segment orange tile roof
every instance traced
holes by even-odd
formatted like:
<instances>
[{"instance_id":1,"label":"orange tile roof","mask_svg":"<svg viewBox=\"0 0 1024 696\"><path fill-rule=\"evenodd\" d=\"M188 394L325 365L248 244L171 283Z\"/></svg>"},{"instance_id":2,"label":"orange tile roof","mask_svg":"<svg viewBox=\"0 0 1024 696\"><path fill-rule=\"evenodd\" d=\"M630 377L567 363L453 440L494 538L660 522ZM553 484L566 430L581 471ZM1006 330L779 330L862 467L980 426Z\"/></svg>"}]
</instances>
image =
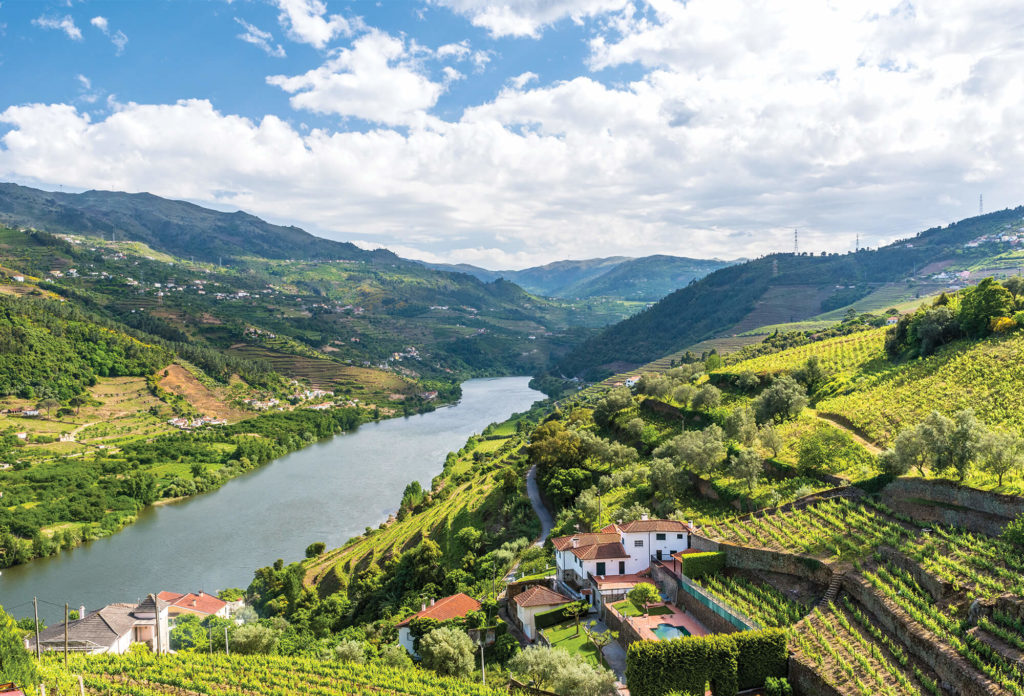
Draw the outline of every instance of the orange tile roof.
<instances>
[{"instance_id":1,"label":"orange tile roof","mask_svg":"<svg viewBox=\"0 0 1024 696\"><path fill-rule=\"evenodd\" d=\"M462 617L472 611L478 611L483 607L477 600L463 593L459 593L435 601L433 604L407 618L398 624L399 628L407 625L415 618L429 618L439 621L443 621Z\"/></svg>"},{"instance_id":2,"label":"orange tile roof","mask_svg":"<svg viewBox=\"0 0 1024 696\"><path fill-rule=\"evenodd\" d=\"M599 533L581 533L573 535L553 538L552 543L555 549L559 551L564 551L573 548L573 538L577 539L577 547L588 546L601 543L608 543L621 541L618 532L608 532L607 529Z\"/></svg>"},{"instance_id":3,"label":"orange tile roof","mask_svg":"<svg viewBox=\"0 0 1024 696\"><path fill-rule=\"evenodd\" d=\"M618 559L631 558L619 540L612 543L601 543L578 547L570 551L581 560L595 560Z\"/></svg>"},{"instance_id":4,"label":"orange tile roof","mask_svg":"<svg viewBox=\"0 0 1024 696\"><path fill-rule=\"evenodd\" d=\"M694 530L688 524L680 521L659 519L652 519L648 520L641 520L620 524L612 524L605 527L602 532L620 531L630 533L655 532L685 532Z\"/></svg>"},{"instance_id":5,"label":"orange tile roof","mask_svg":"<svg viewBox=\"0 0 1024 696\"><path fill-rule=\"evenodd\" d=\"M158 599L165 601L169 604L173 613L173 609L177 608L185 611L210 615L215 614L226 606L226 602L213 595L204 592L183 594L166 591L157 594Z\"/></svg>"},{"instance_id":6,"label":"orange tile roof","mask_svg":"<svg viewBox=\"0 0 1024 696\"><path fill-rule=\"evenodd\" d=\"M516 604L524 608L528 607L547 606L566 604L572 602L572 599L538 584L515 596L513 600Z\"/></svg>"},{"instance_id":7,"label":"orange tile roof","mask_svg":"<svg viewBox=\"0 0 1024 696\"><path fill-rule=\"evenodd\" d=\"M613 575L592 576L600 590L629 589L640 583L652 581L648 573L639 573L635 574Z\"/></svg>"}]
</instances>

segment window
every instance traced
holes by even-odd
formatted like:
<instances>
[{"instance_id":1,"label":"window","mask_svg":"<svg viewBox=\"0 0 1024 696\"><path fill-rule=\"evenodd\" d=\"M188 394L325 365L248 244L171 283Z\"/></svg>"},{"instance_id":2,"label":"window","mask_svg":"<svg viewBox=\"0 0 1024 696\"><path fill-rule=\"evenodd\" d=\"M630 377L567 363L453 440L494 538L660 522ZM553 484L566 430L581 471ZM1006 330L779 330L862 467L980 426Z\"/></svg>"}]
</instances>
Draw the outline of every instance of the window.
<instances>
[{"instance_id":1,"label":"window","mask_svg":"<svg viewBox=\"0 0 1024 696\"><path fill-rule=\"evenodd\" d=\"M666 539L666 534L662 533L656 533L656 540L661 541L667 540Z\"/></svg>"},{"instance_id":2,"label":"window","mask_svg":"<svg viewBox=\"0 0 1024 696\"><path fill-rule=\"evenodd\" d=\"M676 537L678 539L683 539L683 534L679 533L681 534L677 534Z\"/></svg>"},{"instance_id":3,"label":"window","mask_svg":"<svg viewBox=\"0 0 1024 696\"><path fill-rule=\"evenodd\" d=\"M603 562L598 562L596 565L596 575L601 576L606 575L606 564Z\"/></svg>"},{"instance_id":4,"label":"window","mask_svg":"<svg viewBox=\"0 0 1024 696\"><path fill-rule=\"evenodd\" d=\"M619 561L618 566L618 570L620 575L624 575L625 573L625 562L623 561Z\"/></svg>"},{"instance_id":5,"label":"window","mask_svg":"<svg viewBox=\"0 0 1024 696\"><path fill-rule=\"evenodd\" d=\"M635 540L634 542L634 546L637 547L643 547L644 545L643 540Z\"/></svg>"}]
</instances>

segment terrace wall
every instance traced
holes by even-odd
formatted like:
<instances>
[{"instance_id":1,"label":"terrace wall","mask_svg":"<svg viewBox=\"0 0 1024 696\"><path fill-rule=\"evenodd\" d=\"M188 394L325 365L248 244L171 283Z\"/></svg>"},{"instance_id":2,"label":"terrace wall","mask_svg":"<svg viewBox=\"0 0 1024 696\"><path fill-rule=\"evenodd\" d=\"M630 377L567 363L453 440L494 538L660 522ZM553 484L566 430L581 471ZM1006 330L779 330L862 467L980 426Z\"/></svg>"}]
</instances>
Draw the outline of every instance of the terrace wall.
<instances>
[{"instance_id":1,"label":"terrace wall","mask_svg":"<svg viewBox=\"0 0 1024 696\"><path fill-rule=\"evenodd\" d=\"M887 485L881 492L882 501L894 510L919 520L961 527L970 531L998 537L1006 523L1024 513L1024 498L975 489L951 481L937 480L926 480L914 477L902 477Z\"/></svg>"},{"instance_id":2,"label":"terrace wall","mask_svg":"<svg viewBox=\"0 0 1024 696\"><path fill-rule=\"evenodd\" d=\"M959 696L995 696L1005 693L997 686L989 682L948 645L937 641L935 636L915 622L899 608L875 592L867 580L852 572L843 575L843 588L872 615L880 626L901 641L908 651L930 667L948 689Z\"/></svg>"},{"instance_id":3,"label":"terrace wall","mask_svg":"<svg viewBox=\"0 0 1024 696\"><path fill-rule=\"evenodd\" d=\"M930 594L935 601L939 602L950 596L954 591L953 584L935 577L923 569L917 562L893 548L883 546L878 549L879 553L886 559L898 567L908 572L921 587Z\"/></svg>"},{"instance_id":4,"label":"terrace wall","mask_svg":"<svg viewBox=\"0 0 1024 696\"><path fill-rule=\"evenodd\" d=\"M804 555L741 546L723 542L718 542L718 550L726 553L726 567L755 571L764 571L789 575L807 579L819 585L828 585L833 575L832 568L820 560Z\"/></svg>"},{"instance_id":5,"label":"terrace wall","mask_svg":"<svg viewBox=\"0 0 1024 696\"><path fill-rule=\"evenodd\" d=\"M791 654L789 660L788 680L792 686L797 696L843 696L840 692L825 681L814 669L798 659L795 655Z\"/></svg>"},{"instance_id":6,"label":"terrace wall","mask_svg":"<svg viewBox=\"0 0 1024 696\"><path fill-rule=\"evenodd\" d=\"M678 588L676 596L676 605L682 607L711 631L715 633L727 633L738 632L739 629L726 619L715 613L682 588Z\"/></svg>"}]
</instances>

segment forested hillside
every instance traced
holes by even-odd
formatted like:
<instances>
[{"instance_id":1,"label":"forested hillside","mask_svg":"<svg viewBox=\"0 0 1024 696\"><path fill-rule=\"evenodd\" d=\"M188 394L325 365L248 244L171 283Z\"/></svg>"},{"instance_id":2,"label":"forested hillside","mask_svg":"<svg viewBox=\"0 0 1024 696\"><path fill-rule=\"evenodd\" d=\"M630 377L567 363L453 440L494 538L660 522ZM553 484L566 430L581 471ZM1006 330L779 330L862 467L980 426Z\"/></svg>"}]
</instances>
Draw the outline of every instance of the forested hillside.
<instances>
[{"instance_id":1,"label":"forested hillside","mask_svg":"<svg viewBox=\"0 0 1024 696\"><path fill-rule=\"evenodd\" d=\"M882 248L838 255L775 254L717 271L667 297L650 308L607 329L587 341L554 365L553 372L567 376L582 375L595 379L631 366L636 366L713 337L726 335L778 289L783 295L772 300L794 308L784 316L769 315L743 322L740 332L764 324L800 321L831 310L838 311L887 285L902 283L907 288L902 296L911 299L922 292L914 290L915 284L923 286L925 292L951 284L949 271L967 269L974 274L982 273L989 263L1006 264L1005 253L1018 241L1001 241L1002 235L1015 240L1024 226L1024 207L971 218L943 228L934 228ZM817 296L823 299L806 302L807 298Z\"/></svg>"}]
</instances>

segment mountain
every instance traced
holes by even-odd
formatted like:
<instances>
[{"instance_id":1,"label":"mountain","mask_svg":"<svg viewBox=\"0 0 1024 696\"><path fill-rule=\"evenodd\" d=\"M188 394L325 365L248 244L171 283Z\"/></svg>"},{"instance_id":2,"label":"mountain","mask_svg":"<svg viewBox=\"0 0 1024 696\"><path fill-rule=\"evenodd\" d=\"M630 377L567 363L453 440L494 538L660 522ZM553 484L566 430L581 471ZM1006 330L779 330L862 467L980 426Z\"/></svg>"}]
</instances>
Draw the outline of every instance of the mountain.
<instances>
[{"instance_id":1,"label":"mountain","mask_svg":"<svg viewBox=\"0 0 1024 696\"><path fill-rule=\"evenodd\" d=\"M242 211L227 213L204 208L188 202L165 199L148 193L129 193L91 190L79 194L48 192L11 183L0 183L0 222L13 227L33 227L55 233L68 233L142 242L154 249L178 256L211 262L228 261L234 257L255 256L272 259L341 259L405 263L389 251L365 251L350 243L333 241L314 236L297 227L274 225Z\"/></svg>"},{"instance_id":2,"label":"mountain","mask_svg":"<svg viewBox=\"0 0 1024 696\"><path fill-rule=\"evenodd\" d=\"M671 292L708 273L733 263L716 259L699 259L661 255L635 258L621 256L580 260L564 260L521 270L505 270L493 271L466 264L427 264L432 268L467 273L487 282L502 278L512 281L529 291L543 296L582 299L594 297L612 297L637 301L656 301Z\"/></svg>"},{"instance_id":3,"label":"mountain","mask_svg":"<svg viewBox=\"0 0 1024 696\"><path fill-rule=\"evenodd\" d=\"M573 350L566 358L553 365L555 374L596 378L639 365L714 337L731 336L765 326L804 320L830 312L832 317L850 307L857 311L882 309L946 289L987 274L1017 273L1020 265L1017 249L1024 241L1024 206L966 219L942 228L933 228L874 250L862 250L841 255L775 254L717 270L694 283L674 292L646 310L602 331Z\"/></svg>"}]
</instances>

